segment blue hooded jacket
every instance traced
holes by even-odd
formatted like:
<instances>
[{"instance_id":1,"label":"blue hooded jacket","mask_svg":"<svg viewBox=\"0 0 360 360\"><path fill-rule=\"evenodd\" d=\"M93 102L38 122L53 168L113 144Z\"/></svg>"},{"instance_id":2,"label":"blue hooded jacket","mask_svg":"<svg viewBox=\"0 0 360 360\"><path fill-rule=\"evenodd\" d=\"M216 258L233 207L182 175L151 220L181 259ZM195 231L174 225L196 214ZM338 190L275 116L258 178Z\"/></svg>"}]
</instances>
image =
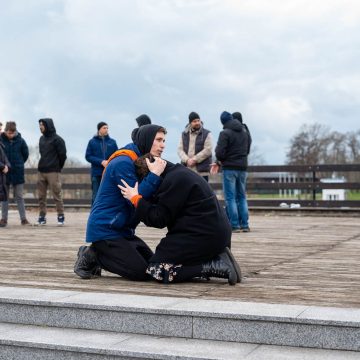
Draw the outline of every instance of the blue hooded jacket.
<instances>
[{"instance_id":1,"label":"blue hooded jacket","mask_svg":"<svg viewBox=\"0 0 360 360\"><path fill-rule=\"evenodd\" d=\"M94 242L104 240L119 240L124 237L128 238L133 236L135 232L135 228L137 224L133 222L134 208L132 204L126 199L122 195L117 185L122 184L121 179L125 180L132 188L138 180L136 176L133 160L128 156L124 155L120 155L109 162L104 173L97 196L94 203L88 220L86 234L86 242ZM145 199L149 199L157 189L161 182L161 177L150 172L144 180L139 185L138 191ZM134 151L139 156L141 155L139 148L134 143L126 145L123 149Z\"/></svg>"},{"instance_id":2,"label":"blue hooded jacket","mask_svg":"<svg viewBox=\"0 0 360 360\"><path fill-rule=\"evenodd\" d=\"M107 160L118 148L116 141L108 136L102 137L96 134L88 143L85 156L86 160L91 164L91 176L101 176L104 168L101 164L102 160Z\"/></svg>"}]
</instances>

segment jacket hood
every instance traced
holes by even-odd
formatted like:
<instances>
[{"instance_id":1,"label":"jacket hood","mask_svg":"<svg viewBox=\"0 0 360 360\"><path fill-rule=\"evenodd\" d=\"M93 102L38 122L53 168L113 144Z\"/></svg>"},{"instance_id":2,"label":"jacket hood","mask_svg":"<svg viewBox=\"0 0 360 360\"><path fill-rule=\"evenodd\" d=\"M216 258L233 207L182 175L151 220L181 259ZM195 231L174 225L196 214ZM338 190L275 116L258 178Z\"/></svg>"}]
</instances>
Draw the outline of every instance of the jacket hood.
<instances>
[{"instance_id":1,"label":"jacket hood","mask_svg":"<svg viewBox=\"0 0 360 360\"><path fill-rule=\"evenodd\" d=\"M101 136L97 133L95 134L94 134L93 138L100 139L108 139L109 137L109 135Z\"/></svg>"},{"instance_id":2,"label":"jacket hood","mask_svg":"<svg viewBox=\"0 0 360 360\"><path fill-rule=\"evenodd\" d=\"M243 131L243 125L237 120L229 120L224 124L223 129L230 129L234 131L239 132Z\"/></svg>"},{"instance_id":3,"label":"jacket hood","mask_svg":"<svg viewBox=\"0 0 360 360\"><path fill-rule=\"evenodd\" d=\"M132 134L132 137L134 137L134 142L137 146L141 153L141 154L145 154L149 153L152 147L155 138L157 133L162 127L163 126L161 126L150 124L146 125L144 125L135 130Z\"/></svg>"},{"instance_id":4,"label":"jacket hood","mask_svg":"<svg viewBox=\"0 0 360 360\"><path fill-rule=\"evenodd\" d=\"M15 131L15 134L12 140L19 138L21 138L21 133L17 131ZM2 134L1 132L1 137L6 140L9 140L4 131Z\"/></svg>"},{"instance_id":5,"label":"jacket hood","mask_svg":"<svg viewBox=\"0 0 360 360\"><path fill-rule=\"evenodd\" d=\"M132 143L130 143L126 145L119 150L131 150L135 152L138 156L142 156L141 155L140 151L136 144Z\"/></svg>"},{"instance_id":6,"label":"jacket hood","mask_svg":"<svg viewBox=\"0 0 360 360\"><path fill-rule=\"evenodd\" d=\"M40 122L44 123L45 129L44 135L47 136L49 136L56 133L56 129L54 125L53 120L50 118L43 118L39 120L39 124Z\"/></svg>"}]
</instances>

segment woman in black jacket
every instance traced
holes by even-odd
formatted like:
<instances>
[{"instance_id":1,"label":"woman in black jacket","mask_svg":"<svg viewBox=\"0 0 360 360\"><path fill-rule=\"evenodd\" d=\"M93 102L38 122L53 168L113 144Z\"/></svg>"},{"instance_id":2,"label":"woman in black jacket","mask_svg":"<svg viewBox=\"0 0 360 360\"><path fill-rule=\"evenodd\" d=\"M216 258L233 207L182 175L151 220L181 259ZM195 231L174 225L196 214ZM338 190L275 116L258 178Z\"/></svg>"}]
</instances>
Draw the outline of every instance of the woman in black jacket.
<instances>
[{"instance_id":1,"label":"woman in black jacket","mask_svg":"<svg viewBox=\"0 0 360 360\"><path fill-rule=\"evenodd\" d=\"M147 201L141 198L137 191L137 185L133 189L124 182L124 186L119 186L125 198L131 201L136 208L137 221L142 221L145 225L160 228L168 227L168 231L166 235L157 246L155 253L149 261L150 264L146 272L154 278L164 283L186 281L196 277L214 277L227 278L231 286L240 281L240 269L230 251L231 228L225 213L207 182L200 176L180 164L173 164L168 162L165 170L162 175L163 181L152 201ZM147 162L151 156L146 155L135 161L138 176L140 180L148 173Z\"/></svg>"}]
</instances>

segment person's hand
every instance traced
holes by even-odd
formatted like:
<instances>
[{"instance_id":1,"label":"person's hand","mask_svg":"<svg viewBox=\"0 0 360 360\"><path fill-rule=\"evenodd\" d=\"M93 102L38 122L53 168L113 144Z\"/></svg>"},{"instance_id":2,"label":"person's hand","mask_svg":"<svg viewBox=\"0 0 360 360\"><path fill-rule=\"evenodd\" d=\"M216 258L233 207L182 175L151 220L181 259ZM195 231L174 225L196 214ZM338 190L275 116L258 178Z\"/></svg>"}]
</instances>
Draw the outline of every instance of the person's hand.
<instances>
[{"instance_id":1,"label":"person's hand","mask_svg":"<svg viewBox=\"0 0 360 360\"><path fill-rule=\"evenodd\" d=\"M158 176L160 176L163 172L166 166L167 162L159 157L154 157L154 162L150 162L147 158L145 159L149 170L151 172Z\"/></svg>"},{"instance_id":2,"label":"person's hand","mask_svg":"<svg viewBox=\"0 0 360 360\"><path fill-rule=\"evenodd\" d=\"M7 165L5 165L3 170L1 171L5 174L8 173L9 169Z\"/></svg>"},{"instance_id":3,"label":"person's hand","mask_svg":"<svg viewBox=\"0 0 360 360\"><path fill-rule=\"evenodd\" d=\"M217 174L219 172L219 168L220 168L218 164L214 163L213 162L210 166L210 174L213 175Z\"/></svg>"},{"instance_id":4,"label":"person's hand","mask_svg":"<svg viewBox=\"0 0 360 360\"><path fill-rule=\"evenodd\" d=\"M138 195L138 183L137 181L134 188L133 188L128 185L125 180L121 179L122 184L123 182L123 187L122 185L118 185L119 189L120 189L123 196L125 198L129 200L131 200L134 196Z\"/></svg>"},{"instance_id":5,"label":"person's hand","mask_svg":"<svg viewBox=\"0 0 360 360\"><path fill-rule=\"evenodd\" d=\"M107 160L103 160L101 163L101 165L105 168L107 166L108 162Z\"/></svg>"},{"instance_id":6,"label":"person's hand","mask_svg":"<svg viewBox=\"0 0 360 360\"><path fill-rule=\"evenodd\" d=\"M197 162L196 161L195 159L191 158L190 157L187 161L187 166L190 167L195 166Z\"/></svg>"}]
</instances>

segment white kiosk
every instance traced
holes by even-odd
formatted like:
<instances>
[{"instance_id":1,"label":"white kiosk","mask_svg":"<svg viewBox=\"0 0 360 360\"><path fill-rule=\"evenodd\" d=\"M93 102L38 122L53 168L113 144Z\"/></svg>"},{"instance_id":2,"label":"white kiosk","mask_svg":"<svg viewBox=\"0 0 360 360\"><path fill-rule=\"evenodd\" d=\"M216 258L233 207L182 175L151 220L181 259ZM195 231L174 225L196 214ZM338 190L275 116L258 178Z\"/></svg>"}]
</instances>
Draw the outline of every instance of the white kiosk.
<instances>
[{"instance_id":1,"label":"white kiosk","mask_svg":"<svg viewBox=\"0 0 360 360\"><path fill-rule=\"evenodd\" d=\"M331 201L332 201L336 200L341 201L345 200L346 196L346 191L343 189L323 189L322 192L322 200ZM345 178L325 178L320 180L321 182L326 183L343 183L345 182Z\"/></svg>"}]
</instances>

